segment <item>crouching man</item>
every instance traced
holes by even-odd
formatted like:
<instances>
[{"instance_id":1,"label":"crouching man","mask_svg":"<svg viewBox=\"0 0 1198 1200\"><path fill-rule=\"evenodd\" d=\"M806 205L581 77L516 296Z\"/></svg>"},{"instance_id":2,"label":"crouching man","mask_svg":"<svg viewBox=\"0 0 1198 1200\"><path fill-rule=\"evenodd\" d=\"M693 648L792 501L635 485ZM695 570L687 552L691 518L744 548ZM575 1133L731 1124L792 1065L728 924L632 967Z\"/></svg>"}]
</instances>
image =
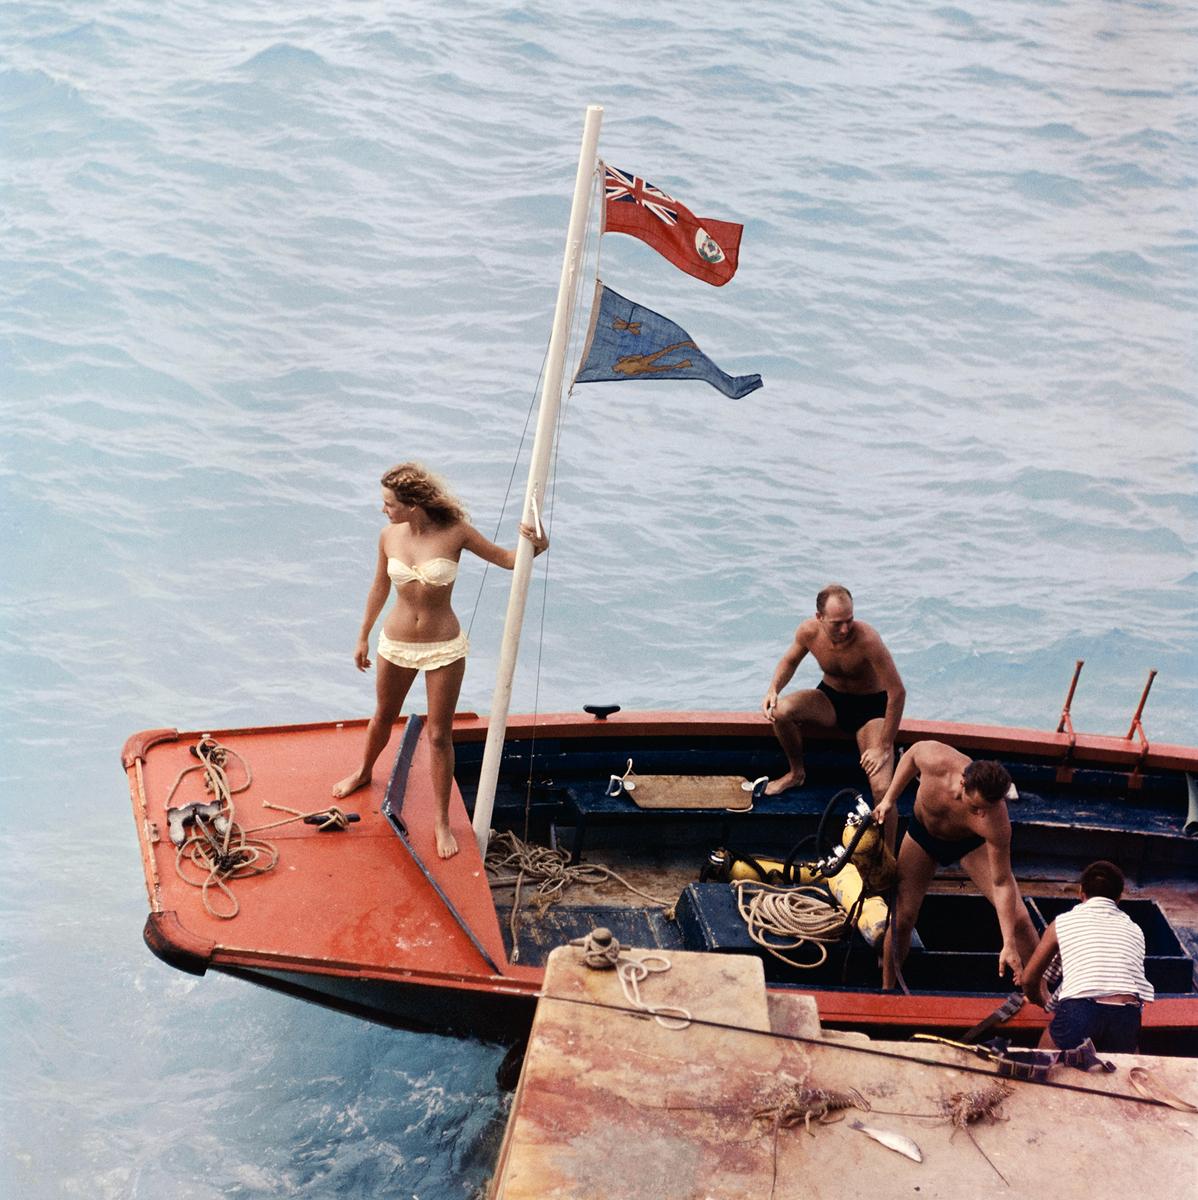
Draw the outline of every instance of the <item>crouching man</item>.
<instances>
[{"instance_id":1,"label":"crouching man","mask_svg":"<svg viewBox=\"0 0 1198 1200\"><path fill-rule=\"evenodd\" d=\"M1154 990L1144 973L1145 943L1143 931L1117 906L1124 889L1124 876L1115 864L1100 859L1084 869L1079 883L1083 902L1058 916L1050 925L1024 968L1024 988L1030 1000L1045 1005L1048 999L1043 990L1043 976L1055 954L1060 953L1063 973L1056 1011L1039 1045L1073 1050L1089 1037L1098 1051L1135 1053L1141 1026L1141 1005L1154 999Z\"/></svg>"},{"instance_id":2,"label":"crouching man","mask_svg":"<svg viewBox=\"0 0 1198 1200\"><path fill-rule=\"evenodd\" d=\"M1009 773L996 761L974 761L949 746L935 741L919 741L901 758L885 795L872 812L879 824L894 818L898 798L916 775L920 778L912 816L899 850L896 898L883 949L883 987L893 989L907 955L919 910L937 868L959 862L979 890L995 908L1003 938L997 967L1000 977L1009 969L1016 985L1021 983L1024 965L1037 946L1037 936L1018 889L1010 861L1011 828L1006 801L1016 795Z\"/></svg>"}]
</instances>

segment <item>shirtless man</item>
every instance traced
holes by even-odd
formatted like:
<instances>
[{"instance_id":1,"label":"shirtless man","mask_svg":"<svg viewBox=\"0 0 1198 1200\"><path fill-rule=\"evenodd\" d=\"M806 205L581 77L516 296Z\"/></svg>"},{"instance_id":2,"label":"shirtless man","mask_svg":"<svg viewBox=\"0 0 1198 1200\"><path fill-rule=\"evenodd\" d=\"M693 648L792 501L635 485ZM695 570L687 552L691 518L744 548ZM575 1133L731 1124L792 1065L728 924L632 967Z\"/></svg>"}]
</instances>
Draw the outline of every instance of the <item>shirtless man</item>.
<instances>
[{"instance_id":1,"label":"shirtless man","mask_svg":"<svg viewBox=\"0 0 1198 1200\"><path fill-rule=\"evenodd\" d=\"M959 861L974 883L995 908L1003 938L998 964L1000 978L1008 967L1017 986L1021 983L1023 968L1037 946L1037 936L1019 892L1010 863L1011 826L1005 801L1017 795L1007 770L995 761L974 762L949 746L935 741L920 741L904 755L885 794L872 813L879 824L896 818L898 798L918 772L919 780L913 815L899 852L897 894L883 952L883 987L892 989L909 949L918 911L938 866Z\"/></svg>"},{"instance_id":2,"label":"shirtless man","mask_svg":"<svg viewBox=\"0 0 1198 1200\"><path fill-rule=\"evenodd\" d=\"M855 621L851 593L840 584L830 584L817 595L815 615L799 625L792 643L778 664L761 706L788 758L789 770L766 786L765 793L770 796L805 783L801 724L827 729L837 727L857 739L861 765L868 776L875 803L881 800L893 776L894 741L905 704L905 689L892 658L877 632L870 625ZM809 652L824 672L818 688L799 691L780 698L779 694ZM893 849L897 820L896 812L886 829L887 844Z\"/></svg>"}]
</instances>

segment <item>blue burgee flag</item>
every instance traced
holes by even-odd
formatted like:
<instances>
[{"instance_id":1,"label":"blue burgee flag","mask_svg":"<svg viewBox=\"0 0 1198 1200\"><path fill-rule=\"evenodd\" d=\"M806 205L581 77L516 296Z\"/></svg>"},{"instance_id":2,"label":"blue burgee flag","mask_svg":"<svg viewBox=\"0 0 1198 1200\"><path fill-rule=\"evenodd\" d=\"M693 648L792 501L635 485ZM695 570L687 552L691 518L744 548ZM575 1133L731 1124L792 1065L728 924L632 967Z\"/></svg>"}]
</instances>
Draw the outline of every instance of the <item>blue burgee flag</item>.
<instances>
[{"instance_id":1,"label":"blue burgee flag","mask_svg":"<svg viewBox=\"0 0 1198 1200\"><path fill-rule=\"evenodd\" d=\"M597 290L591 325L581 367L574 381L580 383L618 380L669 379L696 379L706 381L730 398L739 399L763 385L759 374L731 377L699 350L688 333L670 320L625 298L600 283Z\"/></svg>"}]
</instances>

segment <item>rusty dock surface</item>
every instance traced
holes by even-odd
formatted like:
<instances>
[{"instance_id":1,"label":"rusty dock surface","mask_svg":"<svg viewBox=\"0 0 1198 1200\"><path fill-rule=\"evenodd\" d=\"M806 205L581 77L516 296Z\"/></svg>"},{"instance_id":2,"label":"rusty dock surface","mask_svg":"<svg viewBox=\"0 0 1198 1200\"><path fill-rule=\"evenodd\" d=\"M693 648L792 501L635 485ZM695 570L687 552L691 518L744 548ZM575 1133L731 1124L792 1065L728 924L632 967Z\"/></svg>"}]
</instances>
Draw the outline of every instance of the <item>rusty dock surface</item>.
<instances>
[{"instance_id":1,"label":"rusty dock surface","mask_svg":"<svg viewBox=\"0 0 1198 1200\"><path fill-rule=\"evenodd\" d=\"M685 1009L695 1021L674 1029L635 1011L614 971L590 969L575 946L553 951L490 1194L493 1200L712 1200L737 1197L813 1200L845 1196L946 1198L1051 1194L1059 1200L1147 1195L1198 1196L1198 1117L1144 1093L1198 1101L1198 1060L1109 1054L1115 1073L1055 1066L1046 1082L1001 1080L992 1065L963 1050L936 1043L871 1041L859 1035L821 1032L814 1002L804 995L767 999L761 962L756 958L679 952L667 954L670 969L647 975L638 985L641 1003L659 1009ZM923 1161L915 1161L852 1126L854 1122L914 1142ZM945 1114L971 1093L983 1093L978 1118L965 1128ZM626 950L625 956L640 960L648 951Z\"/></svg>"}]
</instances>

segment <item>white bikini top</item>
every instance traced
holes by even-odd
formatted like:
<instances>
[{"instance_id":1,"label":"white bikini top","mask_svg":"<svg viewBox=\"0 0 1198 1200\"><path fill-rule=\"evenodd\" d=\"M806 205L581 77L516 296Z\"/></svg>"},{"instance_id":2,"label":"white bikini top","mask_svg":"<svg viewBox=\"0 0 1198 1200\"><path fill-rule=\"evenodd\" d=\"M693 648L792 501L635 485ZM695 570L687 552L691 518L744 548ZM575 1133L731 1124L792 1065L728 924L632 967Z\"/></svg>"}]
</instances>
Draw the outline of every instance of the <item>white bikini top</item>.
<instances>
[{"instance_id":1,"label":"white bikini top","mask_svg":"<svg viewBox=\"0 0 1198 1200\"><path fill-rule=\"evenodd\" d=\"M458 573L458 563L452 559L442 558L433 558L422 563L410 565L395 557L388 557L387 562L387 572L390 579L398 586L415 581L431 586L447 586L453 583Z\"/></svg>"}]
</instances>

